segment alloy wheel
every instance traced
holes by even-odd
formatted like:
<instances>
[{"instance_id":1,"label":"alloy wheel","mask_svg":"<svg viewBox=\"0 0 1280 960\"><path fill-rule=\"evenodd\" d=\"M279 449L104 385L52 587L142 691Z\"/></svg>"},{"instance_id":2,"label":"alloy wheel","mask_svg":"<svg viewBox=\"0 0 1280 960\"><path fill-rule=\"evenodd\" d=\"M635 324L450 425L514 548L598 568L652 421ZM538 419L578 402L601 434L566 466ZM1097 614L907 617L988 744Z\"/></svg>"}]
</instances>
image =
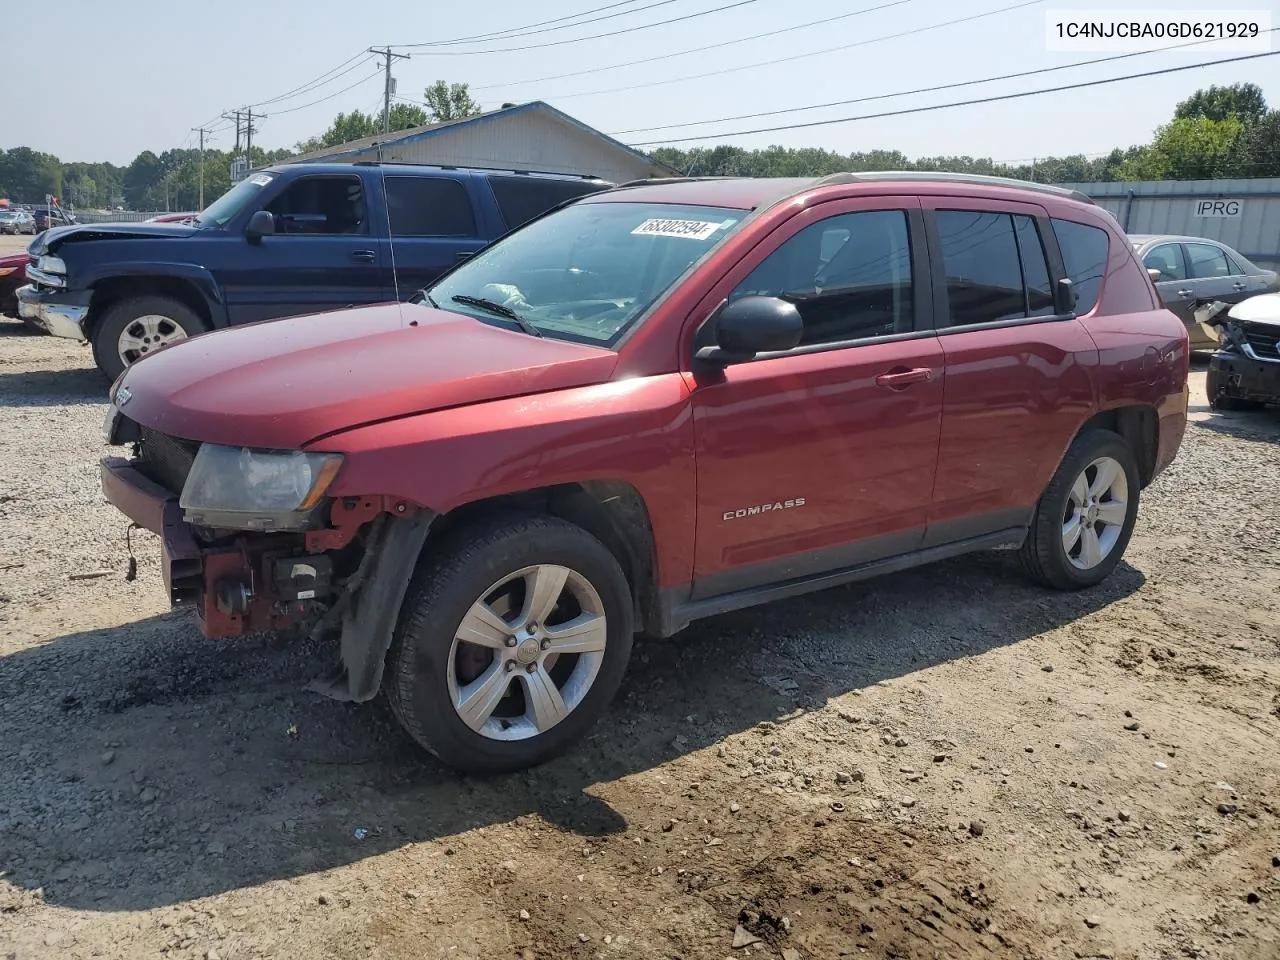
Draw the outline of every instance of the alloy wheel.
<instances>
[{"instance_id":1,"label":"alloy wheel","mask_svg":"<svg viewBox=\"0 0 1280 960\"><path fill-rule=\"evenodd\" d=\"M1075 480L1069 493L1062 525L1062 545L1068 559L1078 570L1090 570L1102 563L1116 547L1124 527L1129 503L1128 480L1123 467L1117 460L1105 456L1092 461Z\"/></svg>"},{"instance_id":2,"label":"alloy wheel","mask_svg":"<svg viewBox=\"0 0 1280 960\"><path fill-rule=\"evenodd\" d=\"M187 339L187 331L171 318L159 315L144 315L133 320L125 326L118 339L118 354L124 365L128 366L150 353L154 352L163 346Z\"/></svg>"},{"instance_id":3,"label":"alloy wheel","mask_svg":"<svg viewBox=\"0 0 1280 960\"><path fill-rule=\"evenodd\" d=\"M474 602L456 629L448 658L448 691L456 713L468 727L486 738L505 741L529 739L547 732L581 705L591 689L603 663L608 633L603 601L588 579L564 566L545 564L522 568L499 580Z\"/></svg>"}]
</instances>

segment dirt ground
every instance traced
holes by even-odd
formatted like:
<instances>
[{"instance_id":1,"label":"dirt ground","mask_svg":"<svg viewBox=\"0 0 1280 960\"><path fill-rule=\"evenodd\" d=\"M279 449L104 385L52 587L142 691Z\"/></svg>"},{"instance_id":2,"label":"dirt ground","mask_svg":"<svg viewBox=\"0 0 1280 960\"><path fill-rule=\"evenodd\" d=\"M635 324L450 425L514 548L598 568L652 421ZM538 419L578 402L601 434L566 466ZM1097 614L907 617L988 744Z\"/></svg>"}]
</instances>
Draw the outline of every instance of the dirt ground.
<instances>
[{"instance_id":1,"label":"dirt ground","mask_svg":"<svg viewBox=\"0 0 1280 960\"><path fill-rule=\"evenodd\" d=\"M640 646L618 703L576 753L531 773L489 780L458 777L415 751L381 706L350 707L306 693L302 685L327 669L334 651L277 639L203 641L190 617L167 612L153 536L134 534L139 578L126 583L125 523L101 498L95 477L105 393L83 347L0 325L0 958L595 958L1176 958L1280 958L1280 413L1213 415L1203 405L1203 373L1196 374L1194 421L1176 465L1147 492L1127 560L1101 589L1073 596L1046 592L1020 580L1006 554L978 556L698 624L672 642Z\"/></svg>"},{"instance_id":2,"label":"dirt ground","mask_svg":"<svg viewBox=\"0 0 1280 960\"><path fill-rule=\"evenodd\" d=\"M0 256L25 250L33 238L28 235L0 235Z\"/></svg>"}]
</instances>

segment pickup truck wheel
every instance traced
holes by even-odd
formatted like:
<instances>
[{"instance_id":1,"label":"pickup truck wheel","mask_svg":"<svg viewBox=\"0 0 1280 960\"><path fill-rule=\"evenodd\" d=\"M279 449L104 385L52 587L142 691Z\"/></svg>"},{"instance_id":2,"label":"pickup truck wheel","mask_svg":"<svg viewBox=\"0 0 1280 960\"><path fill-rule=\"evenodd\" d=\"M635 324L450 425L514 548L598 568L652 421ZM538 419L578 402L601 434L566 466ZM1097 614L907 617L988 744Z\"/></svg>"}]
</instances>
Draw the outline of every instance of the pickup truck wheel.
<instances>
[{"instance_id":1,"label":"pickup truck wheel","mask_svg":"<svg viewBox=\"0 0 1280 960\"><path fill-rule=\"evenodd\" d=\"M468 528L438 550L414 577L388 658L383 684L392 711L413 739L451 767L471 773L501 773L532 767L562 753L584 734L614 697L627 666L633 639L632 600L626 578L611 551L581 528L556 518L537 515L499 518Z\"/></svg>"},{"instance_id":2,"label":"pickup truck wheel","mask_svg":"<svg viewBox=\"0 0 1280 960\"><path fill-rule=\"evenodd\" d=\"M181 341L206 331L207 327L196 313L180 301L165 296L142 296L125 299L110 307L97 325L93 335L93 353L96 364L110 380L114 381L124 369L143 357L168 344Z\"/></svg>"},{"instance_id":3,"label":"pickup truck wheel","mask_svg":"<svg viewBox=\"0 0 1280 960\"><path fill-rule=\"evenodd\" d=\"M1094 429L1083 434L1074 441L1041 498L1019 555L1023 568L1031 578L1059 590L1075 590L1095 585L1107 577L1119 562L1131 536L1138 510L1140 480L1135 455L1122 437L1108 430Z\"/></svg>"}]
</instances>

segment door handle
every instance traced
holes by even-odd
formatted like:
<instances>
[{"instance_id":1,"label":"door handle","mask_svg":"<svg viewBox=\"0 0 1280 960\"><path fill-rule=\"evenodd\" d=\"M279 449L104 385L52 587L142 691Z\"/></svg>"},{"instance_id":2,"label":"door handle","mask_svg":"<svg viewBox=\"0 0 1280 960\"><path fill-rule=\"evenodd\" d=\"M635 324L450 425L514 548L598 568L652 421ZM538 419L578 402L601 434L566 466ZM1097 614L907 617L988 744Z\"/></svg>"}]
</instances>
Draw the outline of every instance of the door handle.
<instances>
[{"instance_id":1,"label":"door handle","mask_svg":"<svg viewBox=\"0 0 1280 960\"><path fill-rule=\"evenodd\" d=\"M1238 282L1233 283L1233 288L1238 291L1246 289L1249 285L1245 282L1236 281Z\"/></svg>"},{"instance_id":2,"label":"door handle","mask_svg":"<svg viewBox=\"0 0 1280 960\"><path fill-rule=\"evenodd\" d=\"M356 250L351 253L351 258L361 262L374 262L377 253L373 250Z\"/></svg>"},{"instance_id":3,"label":"door handle","mask_svg":"<svg viewBox=\"0 0 1280 960\"><path fill-rule=\"evenodd\" d=\"M930 381L933 375L932 368L911 368L899 367L879 375L875 379L876 385L896 389L901 389L915 383Z\"/></svg>"},{"instance_id":4,"label":"door handle","mask_svg":"<svg viewBox=\"0 0 1280 960\"><path fill-rule=\"evenodd\" d=\"M1194 292L1192 289L1188 288L1188 289L1177 290L1177 295L1184 298L1188 298L1192 296Z\"/></svg>"}]
</instances>

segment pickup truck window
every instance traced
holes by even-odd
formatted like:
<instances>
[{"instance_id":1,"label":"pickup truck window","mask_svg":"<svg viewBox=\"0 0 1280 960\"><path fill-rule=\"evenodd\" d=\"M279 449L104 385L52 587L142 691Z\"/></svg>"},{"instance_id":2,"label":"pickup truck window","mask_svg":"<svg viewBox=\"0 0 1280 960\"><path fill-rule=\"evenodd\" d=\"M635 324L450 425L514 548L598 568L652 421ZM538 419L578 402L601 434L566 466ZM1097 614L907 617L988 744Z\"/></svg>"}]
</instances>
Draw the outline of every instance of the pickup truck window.
<instances>
[{"instance_id":1,"label":"pickup truck window","mask_svg":"<svg viewBox=\"0 0 1280 960\"><path fill-rule=\"evenodd\" d=\"M478 232L470 198L464 185L456 179L435 177L387 176L385 182L391 236L396 237L474 237Z\"/></svg>"},{"instance_id":2,"label":"pickup truck window","mask_svg":"<svg viewBox=\"0 0 1280 960\"><path fill-rule=\"evenodd\" d=\"M748 211L715 207L638 203L585 203L568 206L524 227L470 259L426 292L442 308L466 314L491 323L509 324L493 311L454 301L455 296L486 299L512 312L546 336L601 345L613 345L690 266L722 243L741 222Z\"/></svg>"},{"instance_id":3,"label":"pickup truck window","mask_svg":"<svg viewBox=\"0 0 1280 960\"><path fill-rule=\"evenodd\" d=\"M319 176L300 178L287 186L267 207L275 219L277 233L292 235L343 235L364 234L368 232L367 209L361 178L354 176Z\"/></svg>"}]
</instances>

